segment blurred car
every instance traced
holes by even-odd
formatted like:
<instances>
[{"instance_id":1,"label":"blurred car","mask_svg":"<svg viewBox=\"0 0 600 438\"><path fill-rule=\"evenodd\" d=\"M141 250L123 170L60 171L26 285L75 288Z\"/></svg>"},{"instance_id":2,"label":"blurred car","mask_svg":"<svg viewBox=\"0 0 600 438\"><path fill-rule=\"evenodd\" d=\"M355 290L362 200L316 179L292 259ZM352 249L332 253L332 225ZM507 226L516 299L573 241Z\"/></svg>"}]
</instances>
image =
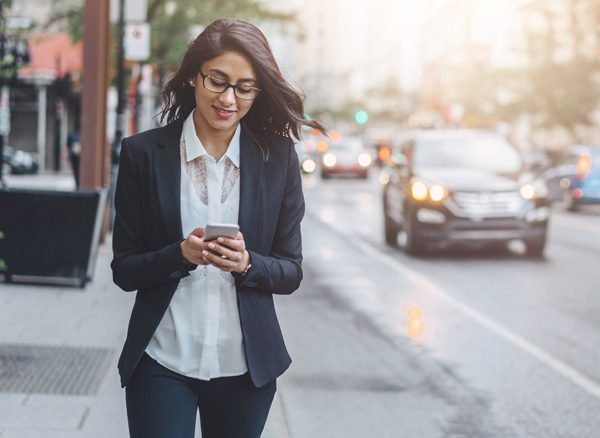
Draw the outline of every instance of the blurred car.
<instances>
[{"instance_id":1,"label":"blurred car","mask_svg":"<svg viewBox=\"0 0 600 438\"><path fill-rule=\"evenodd\" d=\"M320 163L321 177L325 179L329 178L333 175L350 175L359 177L365 179L368 177L368 172L372 162L372 157L365 147L363 142L358 138L346 136L342 136L337 142L331 142L327 151L322 154Z\"/></svg>"},{"instance_id":2,"label":"blurred car","mask_svg":"<svg viewBox=\"0 0 600 438\"><path fill-rule=\"evenodd\" d=\"M399 151L394 153L392 163L382 175L385 240L389 245L395 245L400 231L404 230L406 234L405 250L411 254L420 253L431 244L481 244L503 243L518 239L523 241L529 254L541 257L545 247L550 210L545 182L528 171L518 150L501 136L491 132L472 130L432 130L428 131L416 131L403 142Z\"/></svg>"},{"instance_id":3,"label":"blurred car","mask_svg":"<svg viewBox=\"0 0 600 438\"><path fill-rule=\"evenodd\" d=\"M3 151L3 160L4 164L9 170L11 174L30 174L38 172L38 161L37 154L15 149L10 146L4 146Z\"/></svg>"},{"instance_id":4,"label":"blurred car","mask_svg":"<svg viewBox=\"0 0 600 438\"><path fill-rule=\"evenodd\" d=\"M298 155L301 171L305 174L310 174L315 172L317 168L317 158L318 154L315 142L311 140L303 140L295 144L295 148Z\"/></svg>"},{"instance_id":5,"label":"blurred car","mask_svg":"<svg viewBox=\"0 0 600 438\"><path fill-rule=\"evenodd\" d=\"M575 211L582 205L591 204L600 204L600 147L580 145L571 146L558 164L545 171L543 176L548 186L552 200L562 200L568 210Z\"/></svg>"}]
</instances>

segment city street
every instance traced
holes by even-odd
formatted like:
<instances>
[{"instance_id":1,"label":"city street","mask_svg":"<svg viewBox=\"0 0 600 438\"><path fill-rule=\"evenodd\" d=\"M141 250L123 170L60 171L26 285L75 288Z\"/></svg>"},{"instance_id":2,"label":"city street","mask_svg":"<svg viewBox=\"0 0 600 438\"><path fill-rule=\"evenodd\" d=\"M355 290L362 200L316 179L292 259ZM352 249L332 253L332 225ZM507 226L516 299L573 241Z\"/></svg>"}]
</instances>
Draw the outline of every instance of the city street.
<instances>
[{"instance_id":1,"label":"city street","mask_svg":"<svg viewBox=\"0 0 600 438\"><path fill-rule=\"evenodd\" d=\"M599 323L600 300L594 267L600 264L600 218L597 212L565 213L558 206L551 221L550 238L544 261L525 257L518 245L506 251L443 250L412 259L399 248L386 247L383 238L379 183L374 169L368 181L337 179L325 181L313 176L304 177L308 216L303 223L305 280L300 295L279 298L280 317L295 363L281 383L283 405L291 435L303 437L493 436L586 437L598 436L600 404Z\"/></svg>"},{"instance_id":2,"label":"city street","mask_svg":"<svg viewBox=\"0 0 600 438\"><path fill-rule=\"evenodd\" d=\"M247 369L255 384L277 384L262 438L600 438L600 4L600 0L462 0L349 2L345 0L209 0L201 2L162 0L0 0L0 438L118 438L133 435L191 435L195 415L195 434L258 436L266 410L235 378ZM144 351L175 373L216 382L232 392L200 392L203 424L195 402L175 392L176 384L136 368ZM159 400L178 408L152 415ZM299 166L306 208L301 225ZM131 388L150 388L146 396L131 396ZM128 407L118 368L128 386Z\"/></svg>"},{"instance_id":3,"label":"city street","mask_svg":"<svg viewBox=\"0 0 600 438\"><path fill-rule=\"evenodd\" d=\"M527 258L516 249L493 252L458 250L435 251L419 258L407 257L401 249L384 245L377 169L373 169L369 180L304 178L307 213L303 223L305 277L300 289L290 296L276 296L277 309L293 364L278 382L278 391L264 434L265 438L323 438L374 437L378 438L509 437L596 437L600 421L599 323L596 316L600 307L594 270L600 253L600 217L597 211L566 213L557 207L551 222L550 242L544 260ZM24 285L0 286L1 341L7 345L59 346L105 348L111 363L94 373L98 387L87 396L65 394L58 389L49 393L4 393L0 398L0 437L114 437L127 435L124 398L117 380L116 365L134 295L121 292L112 283L109 267L110 246L102 245L94 280L85 290ZM67 189L72 182L68 175L61 178L46 176L10 178L10 184L30 187L49 184ZM50 385L61 380L58 374L47 381Z\"/></svg>"}]
</instances>

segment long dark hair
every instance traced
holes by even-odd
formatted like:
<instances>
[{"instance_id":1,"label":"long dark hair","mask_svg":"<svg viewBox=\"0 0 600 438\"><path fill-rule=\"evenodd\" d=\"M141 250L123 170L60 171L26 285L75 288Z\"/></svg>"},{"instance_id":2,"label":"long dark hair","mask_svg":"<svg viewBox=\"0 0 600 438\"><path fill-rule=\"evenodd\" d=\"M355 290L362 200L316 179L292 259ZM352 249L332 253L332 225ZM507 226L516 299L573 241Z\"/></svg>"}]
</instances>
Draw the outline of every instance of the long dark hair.
<instances>
[{"instance_id":1,"label":"long dark hair","mask_svg":"<svg viewBox=\"0 0 600 438\"><path fill-rule=\"evenodd\" d=\"M196 76L202 64L206 61L214 58L225 52L230 51L241 53L249 59L257 75L258 88L262 89L247 115L242 119L242 123L252 138L256 141L263 152L263 159L268 157L267 137L272 134L279 134L287 137L292 136L300 140L300 126L306 125L326 134L325 128L315 120L307 119L304 114L303 103L303 95L296 91L283 77L264 34L255 26L245 21L234 19L218 19L210 24L189 44L178 69L174 76L166 84L163 92L164 108L160 114L161 121L171 122L188 116L195 107L195 96L188 79Z\"/></svg>"}]
</instances>

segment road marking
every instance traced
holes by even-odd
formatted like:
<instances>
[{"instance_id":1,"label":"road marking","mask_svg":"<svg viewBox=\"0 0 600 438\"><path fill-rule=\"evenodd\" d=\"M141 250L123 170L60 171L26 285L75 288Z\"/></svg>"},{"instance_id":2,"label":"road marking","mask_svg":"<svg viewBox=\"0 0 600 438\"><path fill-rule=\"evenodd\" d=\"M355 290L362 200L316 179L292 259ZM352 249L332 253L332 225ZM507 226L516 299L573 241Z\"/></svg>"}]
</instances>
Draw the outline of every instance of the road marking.
<instances>
[{"instance_id":1,"label":"road marking","mask_svg":"<svg viewBox=\"0 0 600 438\"><path fill-rule=\"evenodd\" d=\"M349 237L346 241L358 246L360 250L385 263L388 267L404 276L418 288L428 290L438 297L454 307L460 312L533 357L571 382L585 392L600 400L600 384L536 345L479 312L473 308L457 300L448 292L431 282L417 271L401 265L390 256L379 251L369 244L359 239L354 238L350 230L336 222L325 222L316 215L308 213L308 217L319 222L324 225L332 228L340 234Z\"/></svg>"},{"instance_id":2,"label":"road marking","mask_svg":"<svg viewBox=\"0 0 600 438\"><path fill-rule=\"evenodd\" d=\"M574 220L574 219L562 216L558 216L555 214L551 216L550 221L562 226L573 228L582 231L587 232L591 232L600 235L600 226L586 223L579 220Z\"/></svg>"}]
</instances>

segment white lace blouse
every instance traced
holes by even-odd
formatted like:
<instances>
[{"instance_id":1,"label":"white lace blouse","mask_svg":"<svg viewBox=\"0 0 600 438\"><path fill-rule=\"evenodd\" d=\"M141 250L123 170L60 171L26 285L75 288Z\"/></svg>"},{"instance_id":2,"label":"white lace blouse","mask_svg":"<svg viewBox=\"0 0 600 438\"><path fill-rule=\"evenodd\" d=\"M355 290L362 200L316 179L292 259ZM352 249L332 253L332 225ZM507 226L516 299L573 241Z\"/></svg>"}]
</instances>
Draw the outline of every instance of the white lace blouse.
<instances>
[{"instance_id":1,"label":"white lace blouse","mask_svg":"<svg viewBox=\"0 0 600 438\"><path fill-rule=\"evenodd\" d=\"M240 375L247 372L234 279L230 273L225 273L211 266L198 266L189 276L181 279L168 308L146 350L149 355L164 366L176 372L196 379L209 380L213 378ZM203 227L209 222L222 223L238 223L240 188L240 130L239 125L225 155L217 161L207 153L196 134L192 112L185 121L180 142L181 152L181 211L183 235L187 236L194 228Z\"/></svg>"}]
</instances>

